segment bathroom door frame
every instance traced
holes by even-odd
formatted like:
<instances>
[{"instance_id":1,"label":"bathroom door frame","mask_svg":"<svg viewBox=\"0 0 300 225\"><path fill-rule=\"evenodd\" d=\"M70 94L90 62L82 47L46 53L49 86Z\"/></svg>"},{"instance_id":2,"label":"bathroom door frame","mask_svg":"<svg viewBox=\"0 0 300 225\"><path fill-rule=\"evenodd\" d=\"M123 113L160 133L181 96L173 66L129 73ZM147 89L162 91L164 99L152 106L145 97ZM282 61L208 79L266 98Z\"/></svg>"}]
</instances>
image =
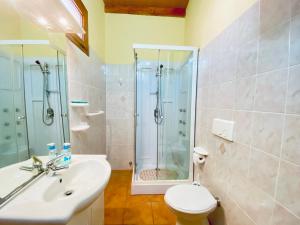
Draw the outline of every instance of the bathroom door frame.
<instances>
[{"instance_id":1,"label":"bathroom door frame","mask_svg":"<svg viewBox=\"0 0 300 225\"><path fill-rule=\"evenodd\" d=\"M191 106L191 119L190 124L191 122L190 131L190 146L189 169L189 174L188 179L183 181L192 182L194 177L193 160L193 153L195 145L195 134L196 116L197 94L198 69L198 62L199 48L191 46L187 46L165 45L141 44L133 44L134 62L134 72L135 70L134 79L134 95L135 93L134 102L134 144L135 142L134 151L134 161L133 165L134 169L133 177L136 173L136 162L137 164L136 153L137 149L136 142L136 137L137 113L137 95L136 97L137 91L137 56L136 49L162 50L177 51L191 51L193 55L192 59L193 59L192 83L191 87L192 91L192 96L191 103L190 108ZM133 179L134 181L134 176Z\"/></svg>"}]
</instances>

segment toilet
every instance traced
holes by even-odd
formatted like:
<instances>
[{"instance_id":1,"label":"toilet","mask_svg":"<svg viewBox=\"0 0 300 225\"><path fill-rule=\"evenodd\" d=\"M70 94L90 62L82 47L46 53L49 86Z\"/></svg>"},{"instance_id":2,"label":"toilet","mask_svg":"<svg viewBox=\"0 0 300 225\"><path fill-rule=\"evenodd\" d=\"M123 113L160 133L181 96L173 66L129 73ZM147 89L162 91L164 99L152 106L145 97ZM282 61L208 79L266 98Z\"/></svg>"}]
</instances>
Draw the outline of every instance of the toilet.
<instances>
[{"instance_id":1,"label":"toilet","mask_svg":"<svg viewBox=\"0 0 300 225\"><path fill-rule=\"evenodd\" d=\"M176 215L177 219L176 225L208 225L208 221L207 217L210 212L214 211L217 205L217 201L212 195L205 187L197 185L189 184L184 184L180 185L176 185L168 189L164 197L165 202L175 215Z\"/></svg>"}]
</instances>

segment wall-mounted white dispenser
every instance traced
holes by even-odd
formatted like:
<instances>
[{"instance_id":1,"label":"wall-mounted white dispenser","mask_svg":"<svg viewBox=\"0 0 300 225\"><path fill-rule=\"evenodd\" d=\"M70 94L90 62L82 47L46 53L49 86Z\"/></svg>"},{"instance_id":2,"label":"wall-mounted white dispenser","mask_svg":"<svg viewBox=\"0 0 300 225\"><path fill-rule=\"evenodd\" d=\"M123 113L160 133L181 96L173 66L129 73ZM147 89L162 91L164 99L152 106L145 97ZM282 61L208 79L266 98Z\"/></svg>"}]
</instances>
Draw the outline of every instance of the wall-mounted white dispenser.
<instances>
[{"instance_id":1,"label":"wall-mounted white dispenser","mask_svg":"<svg viewBox=\"0 0 300 225\"><path fill-rule=\"evenodd\" d=\"M194 148L193 157L193 161L196 166L200 165L205 163L206 158L208 155L208 154L207 150L201 147L196 147Z\"/></svg>"}]
</instances>

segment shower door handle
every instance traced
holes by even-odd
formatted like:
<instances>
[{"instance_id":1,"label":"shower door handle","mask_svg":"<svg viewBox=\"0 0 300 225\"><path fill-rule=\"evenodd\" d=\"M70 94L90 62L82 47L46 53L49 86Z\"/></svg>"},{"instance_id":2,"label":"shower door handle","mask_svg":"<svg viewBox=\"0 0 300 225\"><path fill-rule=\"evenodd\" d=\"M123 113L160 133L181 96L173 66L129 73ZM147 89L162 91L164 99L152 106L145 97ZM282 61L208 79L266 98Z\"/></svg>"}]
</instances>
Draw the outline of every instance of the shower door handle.
<instances>
[{"instance_id":1,"label":"shower door handle","mask_svg":"<svg viewBox=\"0 0 300 225\"><path fill-rule=\"evenodd\" d=\"M154 118L158 118L158 109L154 109Z\"/></svg>"},{"instance_id":2,"label":"shower door handle","mask_svg":"<svg viewBox=\"0 0 300 225\"><path fill-rule=\"evenodd\" d=\"M26 117L23 115L19 116L18 115L17 120L25 120Z\"/></svg>"}]
</instances>

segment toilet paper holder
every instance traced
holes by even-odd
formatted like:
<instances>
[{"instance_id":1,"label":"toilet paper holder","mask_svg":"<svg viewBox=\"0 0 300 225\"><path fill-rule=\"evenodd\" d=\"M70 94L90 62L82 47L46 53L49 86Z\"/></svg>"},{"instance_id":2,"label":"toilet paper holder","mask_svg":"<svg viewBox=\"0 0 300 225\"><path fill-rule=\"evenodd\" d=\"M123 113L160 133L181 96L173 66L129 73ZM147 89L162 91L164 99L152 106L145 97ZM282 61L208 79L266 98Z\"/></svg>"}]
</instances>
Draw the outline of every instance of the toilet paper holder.
<instances>
[{"instance_id":1,"label":"toilet paper holder","mask_svg":"<svg viewBox=\"0 0 300 225\"><path fill-rule=\"evenodd\" d=\"M195 147L194 150L193 154L193 158L194 164L202 164L204 163L206 158L208 155L208 154L207 150L202 147Z\"/></svg>"}]
</instances>

